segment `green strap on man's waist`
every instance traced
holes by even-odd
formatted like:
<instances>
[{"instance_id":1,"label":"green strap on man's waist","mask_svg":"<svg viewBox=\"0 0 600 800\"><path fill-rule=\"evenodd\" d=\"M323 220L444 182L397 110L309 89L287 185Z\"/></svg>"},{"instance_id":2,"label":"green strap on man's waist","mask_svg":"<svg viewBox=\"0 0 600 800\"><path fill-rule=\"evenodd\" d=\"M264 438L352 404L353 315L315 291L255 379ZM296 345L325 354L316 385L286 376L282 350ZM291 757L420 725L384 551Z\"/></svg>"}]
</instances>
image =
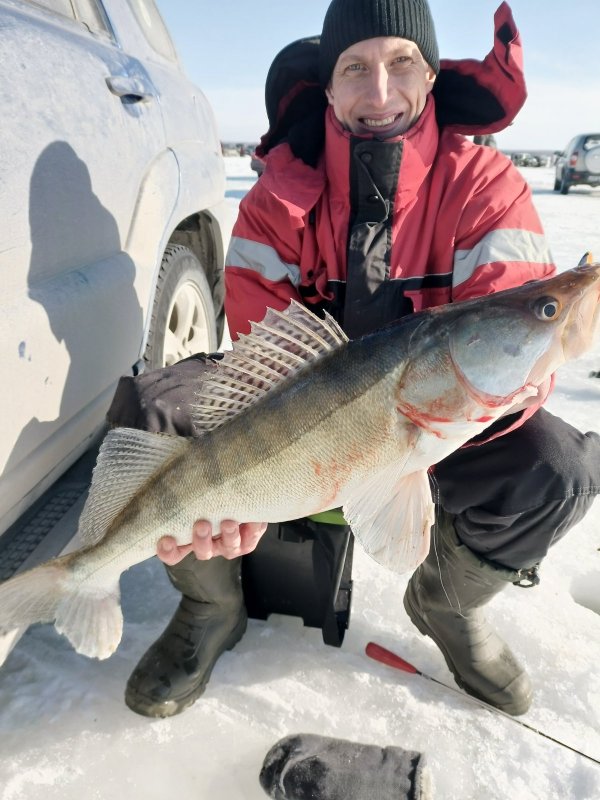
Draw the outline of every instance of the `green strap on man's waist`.
<instances>
[{"instance_id":1,"label":"green strap on man's waist","mask_svg":"<svg viewBox=\"0 0 600 800\"><path fill-rule=\"evenodd\" d=\"M347 523L342 513L342 509L338 508L308 516L307 518L318 523L346 526Z\"/></svg>"}]
</instances>

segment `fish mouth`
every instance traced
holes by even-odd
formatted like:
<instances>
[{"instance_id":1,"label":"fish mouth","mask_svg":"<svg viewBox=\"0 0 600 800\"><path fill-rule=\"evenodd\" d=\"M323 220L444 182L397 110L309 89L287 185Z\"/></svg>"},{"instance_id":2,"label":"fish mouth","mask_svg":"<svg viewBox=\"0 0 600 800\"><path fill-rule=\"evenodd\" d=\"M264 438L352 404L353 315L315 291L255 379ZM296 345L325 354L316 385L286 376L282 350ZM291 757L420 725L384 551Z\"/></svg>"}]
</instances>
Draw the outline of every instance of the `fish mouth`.
<instances>
[{"instance_id":1,"label":"fish mouth","mask_svg":"<svg viewBox=\"0 0 600 800\"><path fill-rule=\"evenodd\" d=\"M450 339L449 353L459 383L470 398L487 408L509 407L538 394L538 388L566 361L577 357L589 350L600 331L600 263L580 267L522 287L489 295L490 309L488 313L493 313L495 296L499 304L498 308L499 320L505 312L509 320L512 314L522 322L516 327L515 341L501 339L502 345L494 351L500 357L509 356L514 365L506 374L512 389L505 394L496 393L493 377L494 363L489 361L486 369L482 368L479 373L473 370L474 361L464 357L470 348L494 347L495 342L483 334L476 333L463 339L458 346ZM560 311L555 318L547 315L547 308L559 307Z\"/></svg>"},{"instance_id":2,"label":"fish mouth","mask_svg":"<svg viewBox=\"0 0 600 800\"><path fill-rule=\"evenodd\" d=\"M598 268L599 278L595 287L595 291L590 291L589 287L583 291L580 299L574 303L573 307L570 311L568 321L563 332L562 341L565 358L576 358L591 348L600 333L600 265L594 265Z\"/></svg>"}]
</instances>

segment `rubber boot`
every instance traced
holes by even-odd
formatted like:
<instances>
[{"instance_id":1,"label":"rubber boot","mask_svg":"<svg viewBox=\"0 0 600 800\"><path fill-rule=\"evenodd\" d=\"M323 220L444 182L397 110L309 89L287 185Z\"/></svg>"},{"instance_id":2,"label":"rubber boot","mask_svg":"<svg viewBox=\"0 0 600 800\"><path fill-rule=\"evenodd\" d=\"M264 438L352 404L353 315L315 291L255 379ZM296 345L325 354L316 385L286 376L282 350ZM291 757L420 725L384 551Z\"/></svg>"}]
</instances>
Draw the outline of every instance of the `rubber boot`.
<instances>
[{"instance_id":1,"label":"rubber boot","mask_svg":"<svg viewBox=\"0 0 600 800\"><path fill-rule=\"evenodd\" d=\"M522 577L521 572L493 564L472 552L457 537L451 516L442 511L438 517L429 554L410 579L404 598L404 606L412 622L422 634L430 636L440 649L458 685L470 694L512 715L521 715L529 709L532 698L532 687L528 676L504 641L496 634L485 618L482 607L508 584L518 582Z\"/></svg>"},{"instance_id":2,"label":"rubber boot","mask_svg":"<svg viewBox=\"0 0 600 800\"><path fill-rule=\"evenodd\" d=\"M152 717L168 717L180 713L192 704L204 691L214 666L221 654L230 649L240 640L246 630L247 619L240 579L241 558L230 560L219 557L206 561L199 561L191 554L176 566L166 568L173 585L183 594L181 602L165 631L143 656L130 677L126 688L125 701L129 708L142 715Z\"/></svg>"}]
</instances>

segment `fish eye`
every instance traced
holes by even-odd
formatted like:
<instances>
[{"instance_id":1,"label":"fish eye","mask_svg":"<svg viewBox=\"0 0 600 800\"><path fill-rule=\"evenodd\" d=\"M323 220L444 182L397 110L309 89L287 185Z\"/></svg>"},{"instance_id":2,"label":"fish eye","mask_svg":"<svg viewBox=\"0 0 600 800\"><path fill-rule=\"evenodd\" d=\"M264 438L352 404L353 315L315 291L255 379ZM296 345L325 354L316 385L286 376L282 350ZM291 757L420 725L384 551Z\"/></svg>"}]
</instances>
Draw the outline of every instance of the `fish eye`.
<instances>
[{"instance_id":1,"label":"fish eye","mask_svg":"<svg viewBox=\"0 0 600 800\"><path fill-rule=\"evenodd\" d=\"M550 321L556 318L559 314L561 310L561 304L557 299L550 297L543 297L536 301L534 308L534 312L539 319L543 321Z\"/></svg>"}]
</instances>

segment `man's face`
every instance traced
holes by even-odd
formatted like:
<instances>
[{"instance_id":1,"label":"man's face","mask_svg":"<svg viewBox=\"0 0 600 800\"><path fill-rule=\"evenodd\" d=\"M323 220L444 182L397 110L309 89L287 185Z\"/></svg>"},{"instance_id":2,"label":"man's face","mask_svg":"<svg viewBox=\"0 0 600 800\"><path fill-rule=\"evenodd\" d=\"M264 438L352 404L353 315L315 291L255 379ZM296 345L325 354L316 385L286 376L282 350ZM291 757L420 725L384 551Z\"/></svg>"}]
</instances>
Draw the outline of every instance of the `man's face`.
<instances>
[{"instance_id":1,"label":"man's face","mask_svg":"<svg viewBox=\"0 0 600 800\"><path fill-rule=\"evenodd\" d=\"M433 86L435 74L423 58L415 42L397 37L379 37L361 41L352 45L340 54L333 71L331 81L325 92L337 118L346 129L357 135L373 134L380 138L394 137L404 133L416 122L423 110L427 96Z\"/></svg>"}]
</instances>

